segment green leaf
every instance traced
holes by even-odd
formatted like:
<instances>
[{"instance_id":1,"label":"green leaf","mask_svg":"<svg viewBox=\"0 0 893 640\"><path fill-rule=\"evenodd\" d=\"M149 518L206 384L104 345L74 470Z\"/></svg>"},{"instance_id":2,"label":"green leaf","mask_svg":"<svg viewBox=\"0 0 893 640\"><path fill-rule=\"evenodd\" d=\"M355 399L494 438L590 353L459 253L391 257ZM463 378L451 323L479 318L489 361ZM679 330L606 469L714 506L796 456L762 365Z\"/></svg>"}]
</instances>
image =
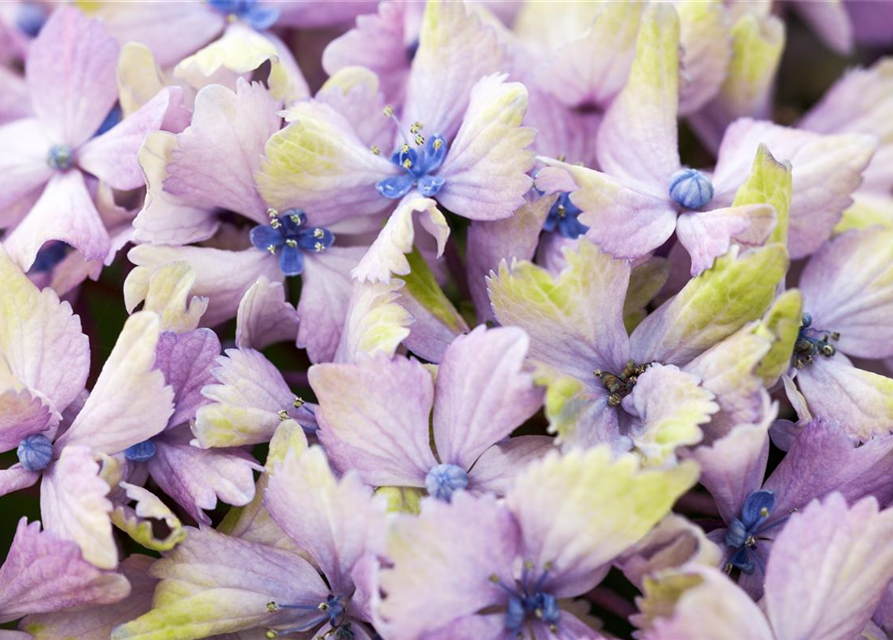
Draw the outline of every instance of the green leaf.
<instances>
[{"instance_id":1,"label":"green leaf","mask_svg":"<svg viewBox=\"0 0 893 640\"><path fill-rule=\"evenodd\" d=\"M755 204L771 204L777 212L777 224L768 242L776 242L787 245L789 222L789 215L792 193L792 168L789 162L779 162L771 154L765 144L760 143L748 180L738 189L732 206Z\"/></svg>"}]
</instances>

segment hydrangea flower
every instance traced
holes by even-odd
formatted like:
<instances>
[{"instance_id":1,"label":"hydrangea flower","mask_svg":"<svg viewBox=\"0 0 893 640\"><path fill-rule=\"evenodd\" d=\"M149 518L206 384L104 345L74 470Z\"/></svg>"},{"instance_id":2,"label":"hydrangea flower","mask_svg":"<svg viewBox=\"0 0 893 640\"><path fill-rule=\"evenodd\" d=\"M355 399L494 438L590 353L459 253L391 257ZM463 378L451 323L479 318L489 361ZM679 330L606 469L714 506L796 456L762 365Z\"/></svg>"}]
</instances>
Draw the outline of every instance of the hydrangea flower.
<instances>
[{"instance_id":1,"label":"hydrangea flower","mask_svg":"<svg viewBox=\"0 0 893 640\"><path fill-rule=\"evenodd\" d=\"M424 488L428 494L448 502L457 491L504 493L515 471L523 466L524 462L541 456L552 445L549 438L529 436L507 437L540 407L542 395L522 368L529 341L522 331L512 328L487 329L480 327L456 339L446 350L434 381L429 371L418 361L381 355L351 364L325 364L312 367L309 374L311 387L319 399L318 436L336 468L343 471L356 470L369 485ZM434 452L429 441L429 420L433 430Z\"/></svg>"},{"instance_id":2,"label":"hydrangea flower","mask_svg":"<svg viewBox=\"0 0 893 640\"><path fill-rule=\"evenodd\" d=\"M151 573L161 579L157 592L179 594L167 604L113 630L112 639L160 637L173 633L175 637L202 637L253 629L268 630L267 638L306 632L337 638L373 639L370 628L377 546L384 524L384 503L352 472L336 480L321 449L314 447L306 451L306 440L296 439L286 448L281 464L273 467L264 502L269 513L301 550L303 555L241 538L227 536L210 529L192 531L187 538L168 558L156 564Z\"/></svg>"},{"instance_id":3,"label":"hydrangea flower","mask_svg":"<svg viewBox=\"0 0 893 640\"><path fill-rule=\"evenodd\" d=\"M731 385L722 381L726 374L710 352L720 350L721 358L739 358L739 353L723 353L721 342L742 327L772 300L775 285L786 267L784 251L778 244L733 257L689 283L682 291L649 316L628 336L623 316L630 271L629 262L611 258L584 240L579 243L579 253L565 252L568 265L557 278L534 264L517 262L510 268L505 262L489 280L490 297L498 321L525 329L531 340L530 360L538 367L538 374L550 387L545 403L552 427L569 446L590 446L605 441L618 451L637 449L645 457L660 460L671 454L675 447L701 441L701 428L721 408L713 399L728 387L745 386L749 372L738 373ZM739 299L743 305L734 310L709 302L712 278L724 279L724 292ZM758 284L752 277L757 274L767 279Z\"/></svg>"},{"instance_id":4,"label":"hydrangea flower","mask_svg":"<svg viewBox=\"0 0 893 640\"><path fill-rule=\"evenodd\" d=\"M466 491L456 494L451 502L425 499L420 517L402 516L389 533L387 551L393 566L381 572L381 585L387 596L380 607L386 630L400 639L464 637L491 638L602 638L567 610L566 600L584 594L601 581L614 558L635 543L668 511L674 500L696 480L696 468L688 463L667 470L641 470L633 456L623 456L612 463L609 449L602 447L585 452L573 452L560 457L555 451L527 468L511 487L503 503L490 496L476 497Z\"/></svg>"},{"instance_id":5,"label":"hydrangea flower","mask_svg":"<svg viewBox=\"0 0 893 640\"><path fill-rule=\"evenodd\" d=\"M49 240L63 241L79 250L86 260L105 261L112 247L109 234L98 212L88 185L95 177L115 189L127 190L142 186L143 181L135 155L145 135L160 128L168 110L182 98L179 88L167 88L129 117L105 131L100 128L117 100L115 77L118 46L106 33L100 23L86 18L76 9L65 8L54 12L29 49L26 74L35 117L17 120L0 127L0 172L3 176L0 208L13 211L13 218L3 220L3 226L14 227L4 239L6 249L23 269L31 268L42 245Z\"/></svg>"}]
</instances>

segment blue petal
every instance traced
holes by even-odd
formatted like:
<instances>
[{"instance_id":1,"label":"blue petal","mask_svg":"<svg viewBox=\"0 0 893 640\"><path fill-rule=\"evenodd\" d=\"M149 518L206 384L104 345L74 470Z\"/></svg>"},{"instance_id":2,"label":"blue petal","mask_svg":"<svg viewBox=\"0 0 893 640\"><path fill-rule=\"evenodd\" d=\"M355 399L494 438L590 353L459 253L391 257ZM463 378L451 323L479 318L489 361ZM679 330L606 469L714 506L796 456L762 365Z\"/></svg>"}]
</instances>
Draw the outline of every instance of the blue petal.
<instances>
[{"instance_id":1,"label":"blue petal","mask_svg":"<svg viewBox=\"0 0 893 640\"><path fill-rule=\"evenodd\" d=\"M743 547L729 559L729 564L738 568L744 573L748 575L753 574L756 565L750 560L750 551L747 547Z\"/></svg>"},{"instance_id":2,"label":"blue petal","mask_svg":"<svg viewBox=\"0 0 893 640\"><path fill-rule=\"evenodd\" d=\"M760 512L765 508L767 512L771 512L775 501L773 491L761 490L750 494L745 501L742 511L742 521L748 530L752 531L755 527L764 522L768 519L768 515L764 516Z\"/></svg>"},{"instance_id":3,"label":"blue petal","mask_svg":"<svg viewBox=\"0 0 893 640\"><path fill-rule=\"evenodd\" d=\"M208 4L214 9L225 14L239 14L243 9L243 4L242 0L208 0Z\"/></svg>"},{"instance_id":4,"label":"blue petal","mask_svg":"<svg viewBox=\"0 0 893 640\"><path fill-rule=\"evenodd\" d=\"M415 183L415 177L407 173L404 173L399 175L387 178L376 183L376 188L381 195L391 199L397 199L401 198L411 190Z\"/></svg>"},{"instance_id":5,"label":"blue petal","mask_svg":"<svg viewBox=\"0 0 893 640\"><path fill-rule=\"evenodd\" d=\"M430 496L448 502L450 502L453 492L467 488L469 480L466 471L461 467L451 464L439 464L431 469L427 474L425 480L425 486Z\"/></svg>"},{"instance_id":6,"label":"blue petal","mask_svg":"<svg viewBox=\"0 0 893 640\"><path fill-rule=\"evenodd\" d=\"M520 598L514 596L509 599L505 619L505 627L512 630L516 630L520 629L526 617L526 610Z\"/></svg>"},{"instance_id":7,"label":"blue petal","mask_svg":"<svg viewBox=\"0 0 893 640\"><path fill-rule=\"evenodd\" d=\"M20 4L15 17L15 23L19 30L32 38L37 36L45 23L47 18L46 10L41 6L35 3L29 2Z\"/></svg>"},{"instance_id":8,"label":"blue petal","mask_svg":"<svg viewBox=\"0 0 893 640\"><path fill-rule=\"evenodd\" d=\"M259 225L250 230L250 239L253 246L259 249L266 250L271 246L277 249L283 246L285 240L282 233L278 230L268 225Z\"/></svg>"},{"instance_id":9,"label":"blue petal","mask_svg":"<svg viewBox=\"0 0 893 640\"><path fill-rule=\"evenodd\" d=\"M725 544L731 548L736 549L744 545L748 535L746 527L739 519L735 518L730 524L725 535Z\"/></svg>"},{"instance_id":10,"label":"blue petal","mask_svg":"<svg viewBox=\"0 0 893 640\"><path fill-rule=\"evenodd\" d=\"M560 609L554 596L550 594L542 594L542 621L548 624L554 624L558 622L560 618Z\"/></svg>"},{"instance_id":11,"label":"blue petal","mask_svg":"<svg viewBox=\"0 0 893 640\"><path fill-rule=\"evenodd\" d=\"M589 227L581 223L575 215L568 216L558 221L559 233L564 237L570 239L575 239L587 232Z\"/></svg>"},{"instance_id":12,"label":"blue petal","mask_svg":"<svg viewBox=\"0 0 893 640\"><path fill-rule=\"evenodd\" d=\"M280 267L283 273L287 276L296 276L301 274L303 270L303 262L304 260L302 252L296 247L291 247L286 245L282 250L279 257Z\"/></svg>"},{"instance_id":13,"label":"blue petal","mask_svg":"<svg viewBox=\"0 0 893 640\"><path fill-rule=\"evenodd\" d=\"M424 148L423 157L419 160L425 173L429 173L435 171L440 168L447 153L448 147L445 141L441 135L437 134L428 139ZM440 144L439 148L435 148L435 144L438 140Z\"/></svg>"},{"instance_id":14,"label":"blue petal","mask_svg":"<svg viewBox=\"0 0 893 640\"><path fill-rule=\"evenodd\" d=\"M242 15L242 19L255 29L261 31L268 29L278 20L280 13L279 9L275 7L266 7L255 4L247 9Z\"/></svg>"},{"instance_id":15,"label":"blue petal","mask_svg":"<svg viewBox=\"0 0 893 640\"><path fill-rule=\"evenodd\" d=\"M305 251L321 252L330 247L334 243L335 236L327 229L317 227L302 229L297 238L298 246Z\"/></svg>"},{"instance_id":16,"label":"blue petal","mask_svg":"<svg viewBox=\"0 0 893 640\"><path fill-rule=\"evenodd\" d=\"M425 175L418 180L418 192L427 197L432 197L440 191L445 182L444 178L437 176Z\"/></svg>"},{"instance_id":17,"label":"blue petal","mask_svg":"<svg viewBox=\"0 0 893 640\"><path fill-rule=\"evenodd\" d=\"M155 456L157 449L155 443L151 440L147 440L131 446L124 451L125 458L134 462L144 462L149 460Z\"/></svg>"},{"instance_id":18,"label":"blue petal","mask_svg":"<svg viewBox=\"0 0 893 640\"><path fill-rule=\"evenodd\" d=\"M283 226L283 235L286 237L296 237L301 231L307 220L306 215L301 209L289 209L279 215L278 219Z\"/></svg>"},{"instance_id":19,"label":"blue petal","mask_svg":"<svg viewBox=\"0 0 893 640\"><path fill-rule=\"evenodd\" d=\"M97 130L94 135L94 137L100 136L119 124L122 118L122 109L120 104L116 104L109 112L106 117Z\"/></svg>"}]
</instances>

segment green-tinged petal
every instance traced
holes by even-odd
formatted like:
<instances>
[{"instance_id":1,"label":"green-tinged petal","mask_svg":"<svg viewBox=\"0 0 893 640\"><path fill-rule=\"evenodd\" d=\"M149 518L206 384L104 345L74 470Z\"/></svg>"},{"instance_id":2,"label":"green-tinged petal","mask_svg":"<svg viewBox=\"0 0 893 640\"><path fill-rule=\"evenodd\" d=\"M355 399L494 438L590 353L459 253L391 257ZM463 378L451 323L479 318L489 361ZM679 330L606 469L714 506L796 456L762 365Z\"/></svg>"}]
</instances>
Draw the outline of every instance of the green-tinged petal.
<instances>
[{"instance_id":1,"label":"green-tinged petal","mask_svg":"<svg viewBox=\"0 0 893 640\"><path fill-rule=\"evenodd\" d=\"M395 279L388 283L355 283L338 350L335 355L335 362L354 362L362 355L371 356L380 352L393 356L397 348L410 333L409 328L413 321L412 315L398 303L404 283L400 280Z\"/></svg>"},{"instance_id":2,"label":"green-tinged petal","mask_svg":"<svg viewBox=\"0 0 893 640\"><path fill-rule=\"evenodd\" d=\"M631 338L632 357L638 362L657 361L666 364L685 364L748 323L760 317L773 301L777 284L784 276L788 266L788 253L782 244L773 244L741 253L736 245L726 254L715 261L713 267L689 281L679 293L646 318L635 330Z\"/></svg>"},{"instance_id":3,"label":"green-tinged petal","mask_svg":"<svg viewBox=\"0 0 893 640\"><path fill-rule=\"evenodd\" d=\"M124 118L128 117L151 99L167 85L150 49L144 45L136 42L128 42L123 46L118 60L117 77L119 92L119 100Z\"/></svg>"},{"instance_id":4,"label":"green-tinged petal","mask_svg":"<svg viewBox=\"0 0 893 640\"><path fill-rule=\"evenodd\" d=\"M624 573L627 578L641 590L646 579L652 577L665 570L689 564L718 567L722 559L723 551L718 545L709 539L702 528L684 517L671 513L664 518L650 533L624 555L616 564Z\"/></svg>"},{"instance_id":5,"label":"green-tinged petal","mask_svg":"<svg viewBox=\"0 0 893 640\"><path fill-rule=\"evenodd\" d=\"M685 366L684 370L699 377L703 387L714 394L720 411L713 415L710 425L704 428L705 440L709 442L721 437L739 423L754 423L760 420L766 403L763 381L756 373L757 366L770 350L773 338L756 333L756 323L746 326L731 336L726 338Z\"/></svg>"},{"instance_id":6,"label":"green-tinged petal","mask_svg":"<svg viewBox=\"0 0 893 640\"><path fill-rule=\"evenodd\" d=\"M380 180L397 173L397 168L382 155L376 155L354 134L347 120L326 106L306 104L306 113L270 138L266 145L262 171L256 176L259 192L269 205L279 210L298 206L311 213L314 224L323 225L339 220L349 214L354 215L378 213L390 203L378 193L375 186ZM382 117L379 113L369 117Z\"/></svg>"},{"instance_id":7,"label":"green-tinged petal","mask_svg":"<svg viewBox=\"0 0 893 640\"><path fill-rule=\"evenodd\" d=\"M628 332L632 332L647 315L645 307L661 290L668 280L670 273L670 265L668 259L657 257L653 257L633 268L631 272L629 286L624 304L624 324Z\"/></svg>"},{"instance_id":8,"label":"green-tinged petal","mask_svg":"<svg viewBox=\"0 0 893 640\"><path fill-rule=\"evenodd\" d=\"M61 301L58 296L50 287L40 291L19 268L0 244L0 345L0 388L12 387L19 391L24 386L48 399L54 410L61 412L83 391L90 368L90 346L86 335L82 333L80 317L73 315L70 303Z\"/></svg>"},{"instance_id":9,"label":"green-tinged petal","mask_svg":"<svg viewBox=\"0 0 893 640\"><path fill-rule=\"evenodd\" d=\"M683 1L675 3L680 20L680 94L679 111L681 115L692 114L716 95L724 81L732 55L731 21L727 9L721 0Z\"/></svg>"},{"instance_id":10,"label":"green-tinged petal","mask_svg":"<svg viewBox=\"0 0 893 640\"><path fill-rule=\"evenodd\" d=\"M402 200L387 220L386 224L359 263L351 272L351 276L360 282L389 282L392 275L404 276L410 273L411 267L405 255L412 251L415 240L416 222L437 241L437 257L441 256L450 233L446 219L433 199L410 195Z\"/></svg>"},{"instance_id":11,"label":"green-tinged petal","mask_svg":"<svg viewBox=\"0 0 893 640\"><path fill-rule=\"evenodd\" d=\"M135 267L128 275L124 285L125 307L131 312L143 301L143 310L155 312L160 318L162 331L170 330L180 333L196 329L208 303L208 298L196 296L188 297L196 278L195 271L187 262L175 261L156 268L146 267Z\"/></svg>"},{"instance_id":12,"label":"green-tinged petal","mask_svg":"<svg viewBox=\"0 0 893 640\"><path fill-rule=\"evenodd\" d=\"M579 396L584 387L581 381L571 376L563 376L550 370L540 369L535 376L535 382L540 385L546 385L547 389L544 402L545 412L550 424L550 430L555 432L562 436L568 436L578 419L578 415L584 404Z\"/></svg>"},{"instance_id":13,"label":"green-tinged petal","mask_svg":"<svg viewBox=\"0 0 893 640\"><path fill-rule=\"evenodd\" d=\"M519 477L507 497L507 503L519 523L523 539L523 556L540 568L552 565L546 585L554 585L556 597L588 591L601 578L604 565L642 539L670 510L676 499L695 484L699 467L690 460L672 468L643 470L637 457L625 454L614 460L609 447L595 447L586 451L576 450L560 455L556 452L529 466Z\"/></svg>"},{"instance_id":14,"label":"green-tinged petal","mask_svg":"<svg viewBox=\"0 0 893 640\"><path fill-rule=\"evenodd\" d=\"M769 338L773 342L770 350L764 355L757 368L756 372L762 379L767 388L773 386L782 374L790 368L790 361L801 324L802 308L802 297L799 291L795 289L791 289L779 296L774 302L754 331L758 335Z\"/></svg>"},{"instance_id":15,"label":"green-tinged petal","mask_svg":"<svg viewBox=\"0 0 893 640\"><path fill-rule=\"evenodd\" d=\"M288 102L308 97L309 92L305 81L294 64L288 65L282 63L280 50L272 39L252 29L235 23L221 37L194 54L183 59L174 69L173 75L199 89L213 82L233 85L236 77L250 74L269 62L270 66L269 85L271 93L277 100Z\"/></svg>"},{"instance_id":16,"label":"green-tinged petal","mask_svg":"<svg viewBox=\"0 0 893 640\"><path fill-rule=\"evenodd\" d=\"M283 462L287 452L299 454L308 448L307 438L301 425L291 419L282 422L276 430L270 443L264 472L258 480L254 497L250 503L241 507L234 507L229 510L217 529L221 533L276 548L292 551L297 551L296 545L271 517L263 504L263 498L270 478L275 472L275 467Z\"/></svg>"},{"instance_id":17,"label":"green-tinged petal","mask_svg":"<svg viewBox=\"0 0 893 640\"><path fill-rule=\"evenodd\" d=\"M748 180L737 190L732 207L750 204L770 204L774 206L777 216L776 228L767 242L776 242L786 245L787 241L792 190L792 169L789 162L779 162L772 155L766 145L760 143Z\"/></svg>"},{"instance_id":18,"label":"green-tinged petal","mask_svg":"<svg viewBox=\"0 0 893 640\"><path fill-rule=\"evenodd\" d=\"M411 297L438 321L452 331L458 334L468 329L465 321L444 293L427 263L418 248L414 248L406 257L412 270L403 278L405 287L401 294Z\"/></svg>"},{"instance_id":19,"label":"green-tinged petal","mask_svg":"<svg viewBox=\"0 0 893 640\"><path fill-rule=\"evenodd\" d=\"M155 495L143 488L122 481L120 485L125 491L128 499L136 502L135 507L117 506L111 514L112 523L144 547L157 551L169 551L186 538L187 531L173 512ZM170 532L162 539L157 538L153 530L153 522L163 522Z\"/></svg>"},{"instance_id":20,"label":"green-tinged petal","mask_svg":"<svg viewBox=\"0 0 893 640\"><path fill-rule=\"evenodd\" d=\"M772 87L785 45L785 24L778 17L748 12L741 16L732 28L733 50L731 61L728 67L725 80L715 98L693 120L694 128L710 146L717 147L727 125L735 119L745 116L767 116L772 94Z\"/></svg>"},{"instance_id":21,"label":"green-tinged petal","mask_svg":"<svg viewBox=\"0 0 893 640\"><path fill-rule=\"evenodd\" d=\"M679 570L665 572L656 580L647 579L645 583L645 597L636 600L642 613L632 618L635 625L646 632L640 635L646 640L677 640L681 638L698 638L702 640L725 640L729 638L752 640L772 640L774 636L765 617L753 600L727 576L714 567L696 567L690 566Z\"/></svg>"},{"instance_id":22,"label":"green-tinged petal","mask_svg":"<svg viewBox=\"0 0 893 640\"><path fill-rule=\"evenodd\" d=\"M270 611L269 602L294 603L317 603L325 601L329 591L314 567L297 554L221 534L211 529L191 530L186 540L152 567L152 574L161 580L154 593L153 610L113 630L111 638L115 640L190 640L246 630L296 626L298 622L312 620L313 612Z\"/></svg>"},{"instance_id":23,"label":"green-tinged petal","mask_svg":"<svg viewBox=\"0 0 893 640\"><path fill-rule=\"evenodd\" d=\"M628 352L628 338L623 325L623 304L629 280L630 269L628 261L613 259L586 240L579 242L578 251L565 250L567 266L556 279L546 270L526 261L513 261L511 270L505 260L500 264L499 275L492 274L488 279L490 298L497 318L503 326L519 326L527 332L531 342L529 358L584 381L595 380L593 373L595 369L610 371L624 368Z\"/></svg>"},{"instance_id":24,"label":"green-tinged petal","mask_svg":"<svg viewBox=\"0 0 893 640\"><path fill-rule=\"evenodd\" d=\"M421 499L426 493L422 490L417 488L407 487L379 487L374 494L384 496L387 502L387 510L390 512L400 512L417 515L421 512Z\"/></svg>"},{"instance_id":25,"label":"green-tinged petal","mask_svg":"<svg viewBox=\"0 0 893 640\"><path fill-rule=\"evenodd\" d=\"M715 395L699 384L700 380L697 376L681 371L675 366L666 366L654 363L638 379L632 393L623 400L623 407L628 413L639 418L640 422L631 432L634 449L641 455L647 464L661 464L668 460L674 460L674 452L677 447L694 444L702 440L702 432L699 426L710 421L711 415L719 411L719 407L713 400Z\"/></svg>"},{"instance_id":26,"label":"green-tinged petal","mask_svg":"<svg viewBox=\"0 0 893 640\"><path fill-rule=\"evenodd\" d=\"M893 199L886 195L874 196L869 194L853 193L854 202L849 208L845 210L840 221L834 229L835 234L840 234L852 229L864 229L872 226L879 225L889 228L893 228Z\"/></svg>"}]
</instances>

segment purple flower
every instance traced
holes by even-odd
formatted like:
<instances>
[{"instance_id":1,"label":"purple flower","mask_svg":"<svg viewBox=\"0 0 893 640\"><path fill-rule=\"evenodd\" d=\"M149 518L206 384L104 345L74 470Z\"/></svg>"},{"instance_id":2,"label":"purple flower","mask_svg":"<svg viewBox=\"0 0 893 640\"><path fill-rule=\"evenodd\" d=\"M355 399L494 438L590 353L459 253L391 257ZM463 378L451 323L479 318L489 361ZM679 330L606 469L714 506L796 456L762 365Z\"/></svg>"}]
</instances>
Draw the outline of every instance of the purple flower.
<instances>
[{"instance_id":1,"label":"purple flower","mask_svg":"<svg viewBox=\"0 0 893 640\"><path fill-rule=\"evenodd\" d=\"M447 501L458 491L504 493L515 473L529 460L539 456L551 446L551 439L539 436L507 437L539 408L542 395L534 386L530 375L522 371L528 340L522 331L512 328L486 329L480 326L467 335L458 337L446 350L434 383L428 370L418 361L397 357L364 358L354 364L318 364L310 369L310 383L319 400L319 438L336 468L343 471L356 470L369 485L425 488L429 493ZM434 455L429 441L429 422L433 406Z\"/></svg>"},{"instance_id":2,"label":"purple flower","mask_svg":"<svg viewBox=\"0 0 893 640\"><path fill-rule=\"evenodd\" d=\"M0 159L0 208L20 207L26 214L3 240L8 252L24 270L29 270L43 244L51 239L63 241L79 250L86 260L103 261L113 255L111 238L90 194L95 177L114 189L129 190L142 186L143 180L135 155L146 134L159 129L169 108L179 103L182 94L180 88L167 88L130 116L104 133L99 131L117 99L115 76L118 48L99 22L89 20L74 8L63 8L54 12L31 46L26 66L26 75L35 117L13 121L0 128L0 146L5 150Z\"/></svg>"}]
</instances>

